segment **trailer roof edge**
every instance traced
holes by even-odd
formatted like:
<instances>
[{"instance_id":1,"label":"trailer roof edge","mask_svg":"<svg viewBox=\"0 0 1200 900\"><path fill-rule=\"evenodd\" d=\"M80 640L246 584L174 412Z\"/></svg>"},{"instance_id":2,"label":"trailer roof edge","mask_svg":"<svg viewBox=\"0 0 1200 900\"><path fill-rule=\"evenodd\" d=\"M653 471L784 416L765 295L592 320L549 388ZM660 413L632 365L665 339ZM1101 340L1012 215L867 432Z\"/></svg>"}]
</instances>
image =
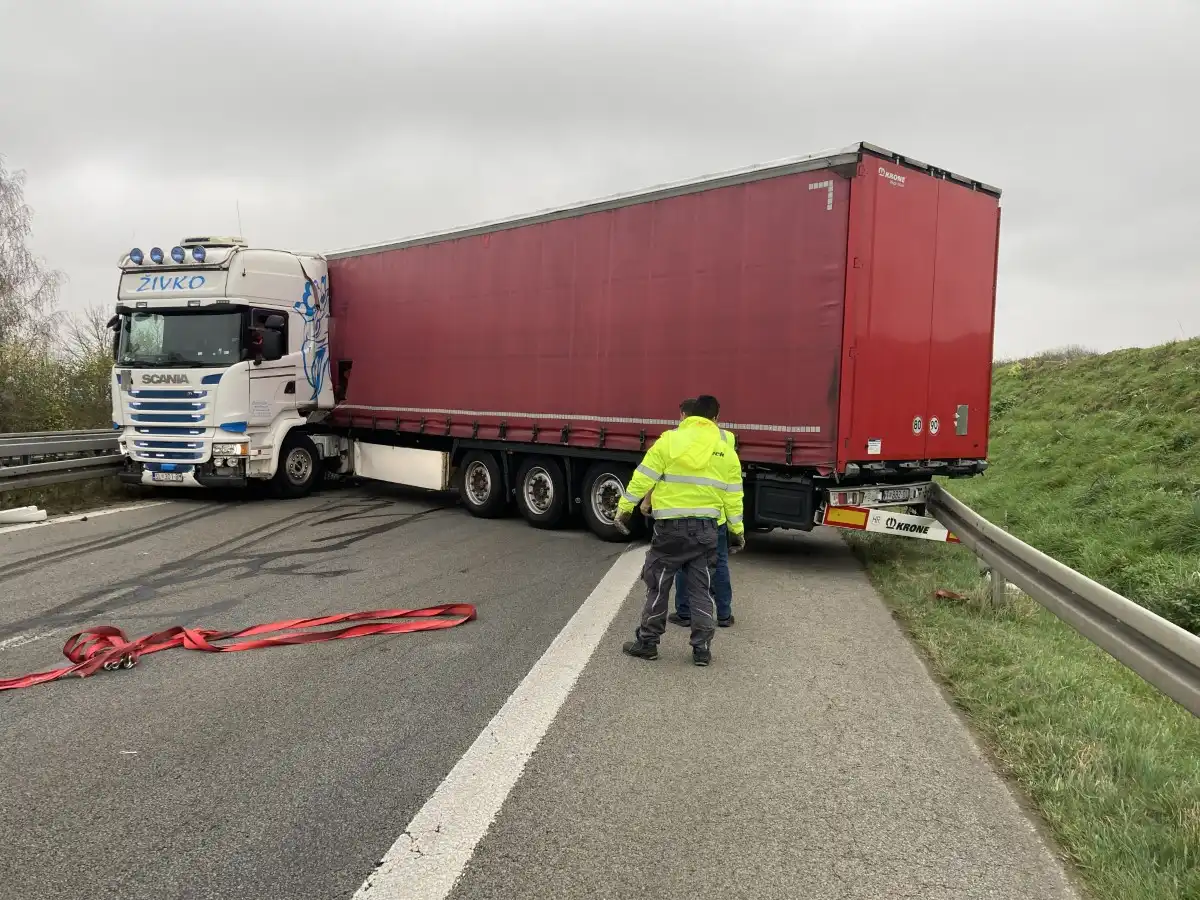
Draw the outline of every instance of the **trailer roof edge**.
<instances>
[{"instance_id":1,"label":"trailer roof edge","mask_svg":"<svg viewBox=\"0 0 1200 900\"><path fill-rule=\"evenodd\" d=\"M481 235L533 224L539 224L712 189L811 171L856 164L865 151L928 171L930 167L866 142L859 142L839 149L825 150L802 156L787 158L695 178L540 211L391 241L358 246L323 254L327 260L348 258ZM975 185L979 189L999 196L999 190L934 168L960 182Z\"/></svg>"}]
</instances>

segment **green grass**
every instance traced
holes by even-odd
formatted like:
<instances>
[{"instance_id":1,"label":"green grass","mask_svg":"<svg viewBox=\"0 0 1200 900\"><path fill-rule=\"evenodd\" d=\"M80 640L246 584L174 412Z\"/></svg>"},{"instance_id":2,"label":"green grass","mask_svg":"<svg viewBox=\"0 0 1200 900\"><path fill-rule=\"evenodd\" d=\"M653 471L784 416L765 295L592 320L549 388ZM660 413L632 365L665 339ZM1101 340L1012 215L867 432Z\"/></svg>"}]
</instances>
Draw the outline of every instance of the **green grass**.
<instances>
[{"instance_id":1,"label":"green grass","mask_svg":"<svg viewBox=\"0 0 1200 900\"><path fill-rule=\"evenodd\" d=\"M988 745L1001 768L1021 786L1097 900L1200 899L1200 722L1028 599L1018 596L998 610L985 606L986 585L966 548L864 535L851 540L873 579ZM948 489L978 512L1041 550L1194 632L1200 631L1200 340L1143 350L1128 350L1102 356L1082 353L1004 364L995 373L990 471L981 479L947 482ZM967 601L936 600L933 595L940 587L964 594Z\"/></svg>"}]
</instances>

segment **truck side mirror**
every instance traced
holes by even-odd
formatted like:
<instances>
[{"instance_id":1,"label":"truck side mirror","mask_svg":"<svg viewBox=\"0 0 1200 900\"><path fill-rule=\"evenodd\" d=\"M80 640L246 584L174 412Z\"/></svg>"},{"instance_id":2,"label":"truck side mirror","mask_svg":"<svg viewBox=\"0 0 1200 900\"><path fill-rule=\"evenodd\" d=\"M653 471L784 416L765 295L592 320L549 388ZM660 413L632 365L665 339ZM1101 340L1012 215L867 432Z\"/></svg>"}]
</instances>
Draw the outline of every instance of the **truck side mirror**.
<instances>
[{"instance_id":1,"label":"truck side mirror","mask_svg":"<svg viewBox=\"0 0 1200 900\"><path fill-rule=\"evenodd\" d=\"M280 315L268 315L264 322L265 328L271 331L282 332L286 325L286 319Z\"/></svg>"},{"instance_id":2,"label":"truck side mirror","mask_svg":"<svg viewBox=\"0 0 1200 900\"><path fill-rule=\"evenodd\" d=\"M120 337L120 327L121 319L119 315L115 315L106 323L106 328L113 331L111 347L111 351L114 361L118 360Z\"/></svg>"},{"instance_id":3,"label":"truck side mirror","mask_svg":"<svg viewBox=\"0 0 1200 900\"><path fill-rule=\"evenodd\" d=\"M268 361L280 360L285 354L284 337L281 331L270 328L270 320L268 320L268 326L262 333L262 359Z\"/></svg>"}]
</instances>

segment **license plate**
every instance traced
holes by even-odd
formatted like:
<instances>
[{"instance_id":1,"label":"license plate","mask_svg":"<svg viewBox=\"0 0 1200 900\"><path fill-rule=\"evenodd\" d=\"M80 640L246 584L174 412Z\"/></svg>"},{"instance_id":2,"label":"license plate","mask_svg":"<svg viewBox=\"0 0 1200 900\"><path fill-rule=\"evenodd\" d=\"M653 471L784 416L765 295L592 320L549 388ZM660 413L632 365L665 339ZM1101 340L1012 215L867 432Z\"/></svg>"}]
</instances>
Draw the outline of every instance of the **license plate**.
<instances>
[{"instance_id":1,"label":"license plate","mask_svg":"<svg viewBox=\"0 0 1200 900\"><path fill-rule=\"evenodd\" d=\"M164 482L181 483L184 479L183 473L171 472L151 472L151 480L154 482Z\"/></svg>"},{"instance_id":2,"label":"license plate","mask_svg":"<svg viewBox=\"0 0 1200 900\"><path fill-rule=\"evenodd\" d=\"M885 489L882 493L881 498L883 502L901 501L908 500L911 495L911 491L906 488L901 489Z\"/></svg>"}]
</instances>

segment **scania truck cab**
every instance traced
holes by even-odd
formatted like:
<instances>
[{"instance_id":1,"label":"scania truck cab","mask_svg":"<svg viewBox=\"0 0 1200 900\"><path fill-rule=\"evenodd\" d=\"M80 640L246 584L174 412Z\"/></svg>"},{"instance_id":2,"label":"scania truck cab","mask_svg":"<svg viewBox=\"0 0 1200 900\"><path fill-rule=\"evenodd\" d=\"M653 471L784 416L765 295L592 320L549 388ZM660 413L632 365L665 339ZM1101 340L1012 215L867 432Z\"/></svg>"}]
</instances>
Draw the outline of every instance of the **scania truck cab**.
<instances>
[{"instance_id":1,"label":"scania truck cab","mask_svg":"<svg viewBox=\"0 0 1200 900\"><path fill-rule=\"evenodd\" d=\"M120 478L127 484L220 487L243 487L255 479L267 482L282 496L307 494L320 474L322 458L338 454L336 438L306 433L301 427L335 405L329 362L329 299L327 261L320 255L248 247L240 237L191 237L167 251L133 249L121 259L117 311L110 324L114 331L113 424L127 465Z\"/></svg>"}]
</instances>

